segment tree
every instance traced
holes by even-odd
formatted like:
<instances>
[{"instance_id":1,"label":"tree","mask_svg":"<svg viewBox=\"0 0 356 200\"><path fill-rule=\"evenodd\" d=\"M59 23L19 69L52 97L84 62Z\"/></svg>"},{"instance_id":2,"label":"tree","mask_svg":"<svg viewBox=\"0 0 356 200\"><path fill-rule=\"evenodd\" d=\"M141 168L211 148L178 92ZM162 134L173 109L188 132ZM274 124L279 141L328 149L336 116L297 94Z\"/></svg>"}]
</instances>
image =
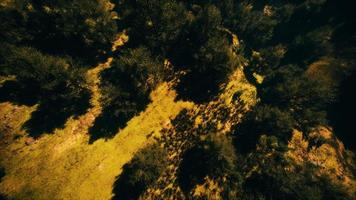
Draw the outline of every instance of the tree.
<instances>
[{"instance_id":1,"label":"tree","mask_svg":"<svg viewBox=\"0 0 356 200\"><path fill-rule=\"evenodd\" d=\"M279 143L283 144L287 143L291 136L292 131L295 126L296 122L292 115L288 112L284 111L272 106L260 104L254 107L253 110L247 113L242 122L237 126L235 131L236 137L236 146L242 154L243 153L249 152L255 148L260 136L264 135L273 136L277 137Z\"/></svg>"},{"instance_id":2,"label":"tree","mask_svg":"<svg viewBox=\"0 0 356 200\"><path fill-rule=\"evenodd\" d=\"M15 75L16 81L7 81L1 89L1 101L7 101L9 100L15 103L29 105L40 104L36 111L33 112L30 120L26 122L25 126L29 131L30 135L36 137L45 132L51 132L57 127L63 126L67 118L73 115L76 116L84 113L89 106L89 92L86 83L84 69L79 67L69 58L64 58L47 55L40 52L32 48L26 47L19 47L9 46L8 50L3 58L3 61L0 65L2 73L6 75Z\"/></svg>"},{"instance_id":3,"label":"tree","mask_svg":"<svg viewBox=\"0 0 356 200\"><path fill-rule=\"evenodd\" d=\"M191 190L198 184L202 184L205 177L209 177L219 182L223 186L223 191L228 193L239 188L234 188L239 182L239 174L236 173L236 165L237 159L234 147L232 144L231 138L225 135L211 135L186 151L183 156L183 159L178 169L178 181L182 190L188 195ZM227 177L227 181L222 181L222 177Z\"/></svg>"},{"instance_id":4,"label":"tree","mask_svg":"<svg viewBox=\"0 0 356 200\"><path fill-rule=\"evenodd\" d=\"M115 13L112 12L112 6L108 1L90 0L77 0L68 2L64 0L45 1L29 0L19 0L11 6L2 7L0 11L0 16L6 20L1 22L6 28L3 33L6 42L21 45L30 45L38 49L47 53L58 55L68 54L72 57L79 58L83 61L92 61L99 57L98 55L103 55L111 46L111 42L115 39L116 33L116 24L114 20Z\"/></svg>"},{"instance_id":5,"label":"tree","mask_svg":"<svg viewBox=\"0 0 356 200\"><path fill-rule=\"evenodd\" d=\"M42 53L32 48L26 47L19 47L9 46L8 51L4 58L4 62L0 64L2 70L5 75L15 75L18 82L25 85L28 84L28 87L39 91L40 98L53 98L62 96L65 97L78 97L85 89L86 83L83 71L80 67L76 66L74 62L69 58L65 58L50 56Z\"/></svg>"},{"instance_id":6,"label":"tree","mask_svg":"<svg viewBox=\"0 0 356 200\"><path fill-rule=\"evenodd\" d=\"M238 4L237 3L236 14L236 21L231 25L233 30L241 37L243 38L251 49L255 49L256 47L260 47L265 45L272 39L274 32L275 27L279 24L279 20L276 16L272 15L268 15L264 13L264 8L255 8L253 4L249 3L249 1L244 1Z\"/></svg>"},{"instance_id":7,"label":"tree","mask_svg":"<svg viewBox=\"0 0 356 200\"><path fill-rule=\"evenodd\" d=\"M130 37L131 38L129 42L133 47L144 45L148 47L155 54L160 54L165 58L170 50L173 49L184 28L188 22L187 20L188 14L187 10L182 2L165 0L152 0L150 1L142 0L136 1L121 1L117 7L117 11L120 16L119 24L121 29L127 29Z\"/></svg>"},{"instance_id":8,"label":"tree","mask_svg":"<svg viewBox=\"0 0 356 200\"><path fill-rule=\"evenodd\" d=\"M166 151L159 146L158 144L154 144L144 148L135 154L132 160L128 163L124 165L123 170L121 174L115 182L113 192L114 194L113 199L120 199L135 200L152 184L157 180L164 170L166 166L167 162L166 155Z\"/></svg>"},{"instance_id":9,"label":"tree","mask_svg":"<svg viewBox=\"0 0 356 200\"><path fill-rule=\"evenodd\" d=\"M187 71L187 74L181 78L181 81L177 87L178 92L181 98L185 99L192 100L198 103L202 103L211 100L219 91L220 85L225 82L237 64L236 58L233 54L226 36L221 30L220 28L222 21L219 9L210 5L199 9L196 17L189 28L189 33L175 50L172 55L172 63L178 70L182 69Z\"/></svg>"},{"instance_id":10,"label":"tree","mask_svg":"<svg viewBox=\"0 0 356 200\"><path fill-rule=\"evenodd\" d=\"M334 93L333 89L315 79L311 79L305 75L301 69L296 66L289 65L291 66L284 66L278 69L268 76L264 80L260 90L260 96L263 103L274 106L291 113L296 121L298 122L298 127L303 130L307 130L311 127L325 123L325 115L323 112L328 104L330 104L334 99Z\"/></svg>"},{"instance_id":11,"label":"tree","mask_svg":"<svg viewBox=\"0 0 356 200\"><path fill-rule=\"evenodd\" d=\"M91 141L95 140L101 137L105 137L109 138L113 136L117 133L118 129L124 127L129 120L143 110L150 101L149 96L150 92L163 80L164 76L163 61L153 56L148 49L144 47L133 49L125 49L122 53L112 64L111 68L104 71L101 76L102 81L101 86L103 92L103 96L101 100L104 109L101 115L96 120L94 126L90 129L91 137Z\"/></svg>"}]
</instances>

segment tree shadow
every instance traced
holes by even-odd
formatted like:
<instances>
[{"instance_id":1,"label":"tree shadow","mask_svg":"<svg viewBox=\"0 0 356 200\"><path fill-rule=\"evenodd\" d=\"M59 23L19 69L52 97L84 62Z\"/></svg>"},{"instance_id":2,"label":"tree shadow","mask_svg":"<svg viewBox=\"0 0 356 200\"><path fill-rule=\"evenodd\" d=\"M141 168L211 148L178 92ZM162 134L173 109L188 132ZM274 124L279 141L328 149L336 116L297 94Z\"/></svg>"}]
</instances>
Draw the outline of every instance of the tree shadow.
<instances>
[{"instance_id":1,"label":"tree shadow","mask_svg":"<svg viewBox=\"0 0 356 200\"><path fill-rule=\"evenodd\" d=\"M121 174L117 177L113 187L113 193L114 195L112 199L117 200L115 199L135 200L139 198L141 194L143 194L148 187L156 182L167 166L167 160L166 158L167 152L157 144L150 145L144 148L137 152L131 161L123 166L123 170Z\"/></svg>"},{"instance_id":2,"label":"tree shadow","mask_svg":"<svg viewBox=\"0 0 356 200\"><path fill-rule=\"evenodd\" d=\"M124 164L123 170L122 174L117 177L113 187L113 192L114 196L113 196L112 200L122 200L120 199L129 200L137 200L142 193L143 193L146 188L146 185L140 181L135 182L132 186L130 183L127 183L130 178L135 171L134 169L129 168L128 164Z\"/></svg>"},{"instance_id":3,"label":"tree shadow","mask_svg":"<svg viewBox=\"0 0 356 200\"><path fill-rule=\"evenodd\" d=\"M21 84L17 81L9 80L4 83L2 87L0 87L0 102L5 102L7 101L20 105L32 106L36 104L39 100L38 96L39 96L40 92L30 83Z\"/></svg>"},{"instance_id":4,"label":"tree shadow","mask_svg":"<svg viewBox=\"0 0 356 200\"><path fill-rule=\"evenodd\" d=\"M83 92L77 96L69 98L62 97L63 91L54 91L50 94L44 94L33 83L20 83L16 81L7 81L0 89L0 102L4 102L9 101L15 104L21 105L32 106L38 103L39 104L36 110L32 112L31 117L23 126L23 127L31 137L37 138L44 133L51 133L57 128L63 128L67 119L72 116L76 117L85 113L90 106L90 93L87 91Z\"/></svg>"},{"instance_id":5,"label":"tree shadow","mask_svg":"<svg viewBox=\"0 0 356 200\"><path fill-rule=\"evenodd\" d=\"M335 104L331 106L328 113L328 117L334 129L335 134L344 144L348 149L355 151L356 147L354 142L356 139L356 135L353 133L354 125L356 121L354 115L356 112L356 108L355 104L356 100L356 96L354 94L354 87L356 83L356 71L354 71L352 75L347 78L340 84L339 89L339 95L338 100Z\"/></svg>"},{"instance_id":6,"label":"tree shadow","mask_svg":"<svg viewBox=\"0 0 356 200\"><path fill-rule=\"evenodd\" d=\"M204 178L208 175L210 168L209 170L209 165L205 165L210 160L209 155L203 148L199 147L195 147L190 149L189 149L184 153L183 158L179 166L178 171L177 180L180 187L185 194L187 196L188 196L190 192L196 185L201 184L204 182Z\"/></svg>"},{"instance_id":7,"label":"tree shadow","mask_svg":"<svg viewBox=\"0 0 356 200\"><path fill-rule=\"evenodd\" d=\"M98 139L103 138L107 139L112 138L118 133L118 131L126 126L127 122L144 110L151 101L149 97L149 91L142 92L136 85L136 84L132 79L132 74L128 71L124 71L118 70L113 67L104 71L101 76L102 80L101 86L104 92L104 96L102 99L103 108L102 112L95 120L94 124L89 131L90 136L89 143L90 145Z\"/></svg>"},{"instance_id":8,"label":"tree shadow","mask_svg":"<svg viewBox=\"0 0 356 200\"><path fill-rule=\"evenodd\" d=\"M223 83L216 73L211 71L207 71L202 73L203 72L197 73L191 72L183 76L180 80L176 87L177 95L176 99L181 99L187 101L192 101L199 104L206 103L212 100L220 91L220 84Z\"/></svg>"},{"instance_id":9,"label":"tree shadow","mask_svg":"<svg viewBox=\"0 0 356 200\"><path fill-rule=\"evenodd\" d=\"M0 182L5 175L6 175L5 170L3 167L0 167Z\"/></svg>"},{"instance_id":10,"label":"tree shadow","mask_svg":"<svg viewBox=\"0 0 356 200\"><path fill-rule=\"evenodd\" d=\"M114 137L118 132L118 131L126 126L128 121L138 114L140 112L144 110L149 102L149 101L140 103L139 105L134 104L123 106L114 105L110 105L104 108L102 112L95 120L93 127L90 128L89 132L90 136L89 143L90 145L98 139L103 138L108 139Z\"/></svg>"},{"instance_id":11,"label":"tree shadow","mask_svg":"<svg viewBox=\"0 0 356 200\"><path fill-rule=\"evenodd\" d=\"M46 101L42 101L36 111L33 112L30 119L25 123L23 127L27 130L30 136L37 138L44 133L49 133L53 132L57 128L64 128L65 123L68 118L72 116L72 117L76 118L81 115L85 113L90 106L89 100L91 94L87 93L80 97L69 100L64 98L60 98Z\"/></svg>"}]
</instances>

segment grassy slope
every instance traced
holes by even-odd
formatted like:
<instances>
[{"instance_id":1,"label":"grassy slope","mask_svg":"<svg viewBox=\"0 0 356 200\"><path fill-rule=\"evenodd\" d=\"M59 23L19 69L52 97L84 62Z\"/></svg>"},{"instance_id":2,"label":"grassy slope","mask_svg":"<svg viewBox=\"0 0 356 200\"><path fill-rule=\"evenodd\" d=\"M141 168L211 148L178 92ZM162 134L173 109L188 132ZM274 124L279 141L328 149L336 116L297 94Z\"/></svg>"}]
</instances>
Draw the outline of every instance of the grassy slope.
<instances>
[{"instance_id":1,"label":"grassy slope","mask_svg":"<svg viewBox=\"0 0 356 200\"><path fill-rule=\"evenodd\" d=\"M137 150L145 146L153 136L159 135L159 131L184 108L192 108L195 104L179 101L175 102L176 93L171 89L172 83L162 83L151 95L152 103L139 115L130 120L125 128L118 133L114 138L106 141L102 139L89 146L87 132L102 109L99 102L100 94L98 74L104 69L110 67L113 58L109 58L105 63L100 64L95 68L88 71L87 78L92 92L91 103L92 107L83 115L76 119L68 119L64 129L57 129L52 134L47 134L35 141L27 136L25 131L21 129L24 122L29 119L36 106L30 107L14 105L9 102L0 103L0 126L4 136L0 144L0 163L5 169L6 175L0 184L0 192L11 198L20 199L109 199L112 194L112 186L123 165L129 161ZM113 51L123 44L127 39L123 33L114 44Z\"/></svg>"},{"instance_id":2,"label":"grassy slope","mask_svg":"<svg viewBox=\"0 0 356 200\"><path fill-rule=\"evenodd\" d=\"M175 101L176 94L172 87L172 83L162 83L151 95L152 101L144 111L129 121L126 127L117 134L114 138L107 140L100 139L92 144L88 144L89 137L87 133L95 119L101 112L99 82L98 75L104 69L110 66L113 59L109 58L106 62L101 64L89 71L87 77L92 93L91 101L92 107L82 116L77 119L69 119L63 129L57 129L52 134L47 134L35 141L26 136L26 132L20 128L24 122L29 119L31 112L35 110L36 106L30 107L14 105L9 102L0 104L0 131L3 131L4 139L0 139L0 166L4 166L6 175L0 184L0 192L11 198L20 199L110 199L112 192L112 187L116 177L121 173L121 167L132 158L135 152L156 138L170 150L168 157L170 165L157 183L149 189L143 197L152 198L173 197L168 195L169 190L181 197L179 189L175 181L176 168L180 157L180 153L185 149L181 146L190 136L180 140L171 122L182 109L188 109L189 116L195 123L195 127L189 127L188 133L196 132L200 135L198 126L207 126L207 123L214 123L219 131L224 133L229 132L231 125L238 123L244 112L248 111L250 107L256 103L256 89L244 78L243 69L247 64L241 57L238 69L234 73L218 98L206 105L195 105L189 102ZM128 39L122 34L114 44L113 50L122 45ZM225 119L218 119L221 109L229 109L230 116ZM194 192L198 197L207 192L198 187ZM241 94L239 101L233 100L233 95L237 92ZM205 185L216 187L213 182L206 181ZM298 153L292 152L291 158L299 158ZM307 158L301 160L308 160L313 158L314 152ZM315 154L322 158L318 150L314 150ZM304 150L301 146L296 150ZM341 163L340 159L334 162ZM164 127L165 131L161 131Z\"/></svg>"},{"instance_id":3,"label":"grassy slope","mask_svg":"<svg viewBox=\"0 0 356 200\"><path fill-rule=\"evenodd\" d=\"M121 167L130 160L135 152L150 141L148 136L157 134L161 128L184 108L191 108L193 104L179 101L174 103L175 93L169 89L169 83L163 83L151 94L152 102L144 112L132 119L124 129L112 139L106 141L102 139L89 146L87 131L94 118L101 112L97 105L78 119L70 119L63 130L57 130L52 134L48 134L35 141L31 141L25 136L1 146L1 165L5 166L6 175L0 185L1 192L17 199L25 199L29 198L40 199L110 199L112 186L116 176L120 173ZM30 117L30 113L33 108L15 106L4 102L0 107L0 116L10 116L11 122L19 122L12 125L14 133L18 133L23 122ZM2 126L8 122L1 120Z\"/></svg>"}]
</instances>

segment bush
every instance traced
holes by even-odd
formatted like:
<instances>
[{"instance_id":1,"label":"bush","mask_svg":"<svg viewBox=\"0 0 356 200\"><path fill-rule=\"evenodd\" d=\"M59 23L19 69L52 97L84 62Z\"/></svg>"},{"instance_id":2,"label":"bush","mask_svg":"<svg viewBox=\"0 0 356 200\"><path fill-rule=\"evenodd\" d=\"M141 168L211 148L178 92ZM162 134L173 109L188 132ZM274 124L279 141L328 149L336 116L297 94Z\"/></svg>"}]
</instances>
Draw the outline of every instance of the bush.
<instances>
[{"instance_id":1,"label":"bush","mask_svg":"<svg viewBox=\"0 0 356 200\"><path fill-rule=\"evenodd\" d=\"M139 151L133 158L129 163L124 165L123 170L121 174L116 181L114 187L113 192L114 194L113 199L126 199L124 200L136 199L152 184L157 180L165 168L167 163L166 151L160 147L156 143L155 145L151 145Z\"/></svg>"},{"instance_id":2,"label":"bush","mask_svg":"<svg viewBox=\"0 0 356 200\"><path fill-rule=\"evenodd\" d=\"M328 105L334 100L335 93L333 88L331 88L319 81L308 77L297 66L293 66L285 66L278 69L266 77L260 89L260 96L263 103L280 108L280 109L290 113L298 123L298 127L302 130L308 130L318 125L326 123L326 115L324 111Z\"/></svg>"},{"instance_id":3,"label":"bush","mask_svg":"<svg viewBox=\"0 0 356 200\"><path fill-rule=\"evenodd\" d=\"M326 176L317 177L310 172L306 171L296 173L292 173L280 167L271 167L260 173L256 173L246 179L244 186L244 192L241 196L241 199L245 199L248 197L252 199L272 199L281 200L286 199L297 200L299 199L316 200L328 199L333 200L350 200L354 198L347 192L343 186L333 183L331 179Z\"/></svg>"},{"instance_id":4,"label":"bush","mask_svg":"<svg viewBox=\"0 0 356 200\"><path fill-rule=\"evenodd\" d=\"M159 59L154 57L147 48L142 47L134 49L125 49L122 53L112 64L112 67L102 72L101 78L102 80L101 85L103 96L101 100L104 109L101 115L96 120L94 126L90 129L91 137L91 142L101 137L109 138L113 136L117 133L118 129L124 127L129 120L143 110L150 101L149 96L150 92L162 81L164 76L163 63Z\"/></svg>"},{"instance_id":5,"label":"bush","mask_svg":"<svg viewBox=\"0 0 356 200\"><path fill-rule=\"evenodd\" d=\"M77 0L73 1L57 0L35 1L19 0L11 6L5 6L0 9L0 16L6 20L1 22L6 28L2 34L6 37L6 41L14 44L21 45L28 44L47 53L59 55L67 54L85 61L92 61L100 55L103 55L105 51L111 48L111 43L115 38L117 30L116 23L113 19L114 13L112 12L108 1L90 0Z\"/></svg>"},{"instance_id":6,"label":"bush","mask_svg":"<svg viewBox=\"0 0 356 200\"><path fill-rule=\"evenodd\" d=\"M1 88L0 101L11 101L18 104L33 105L39 102L39 106L35 112L33 112L30 120L26 122L25 126L29 131L30 135L36 137L45 132L51 132L57 127L62 127L66 119L72 115L77 116L85 112L89 105L89 98L90 94L87 87L84 70L76 66L71 59L51 56L42 53L32 48L26 47L19 47L10 46L1 64L2 73L6 75L14 75L17 81L7 81Z\"/></svg>"},{"instance_id":7,"label":"bush","mask_svg":"<svg viewBox=\"0 0 356 200\"><path fill-rule=\"evenodd\" d=\"M249 152L254 149L261 135L275 136L279 139L278 141L285 144L290 139L292 131L295 125L295 121L291 114L274 107L267 105L257 105L253 110L246 114L243 120L236 128L236 147L243 153Z\"/></svg>"},{"instance_id":8,"label":"bush","mask_svg":"<svg viewBox=\"0 0 356 200\"><path fill-rule=\"evenodd\" d=\"M198 184L202 184L204 182L204 178L207 177L213 178L214 180L218 180L225 176L229 178L229 182L224 184L223 187L224 191L230 192L230 191L238 189L233 187L239 182L239 176L236 172L236 164L237 158L235 152L234 146L232 144L231 139L224 135L219 136L211 136L197 144L197 145L186 151L183 156L183 159L180 164L178 170L178 181L180 186L183 191L187 194Z\"/></svg>"},{"instance_id":9,"label":"bush","mask_svg":"<svg viewBox=\"0 0 356 200\"><path fill-rule=\"evenodd\" d=\"M69 58L49 56L29 47L19 47L9 46L8 53L3 57L4 61L1 65L2 72L6 75L12 75L16 76L16 80L21 84L28 85L29 88L34 88L38 89L41 97L39 98L53 98L61 96L70 98L80 96L82 92L86 89L86 83L84 74L84 70L79 67Z\"/></svg>"},{"instance_id":10,"label":"bush","mask_svg":"<svg viewBox=\"0 0 356 200\"><path fill-rule=\"evenodd\" d=\"M237 65L237 62L230 48L230 45L226 36L220 29L222 25L222 21L219 9L212 5L201 8L189 27L189 34L182 38L179 44L174 50L172 54L172 61L176 69L182 69L187 71L186 75L182 77L177 89L178 93L183 99L192 100L198 103L203 103L209 101L218 94L220 85L226 81L231 73Z\"/></svg>"}]
</instances>

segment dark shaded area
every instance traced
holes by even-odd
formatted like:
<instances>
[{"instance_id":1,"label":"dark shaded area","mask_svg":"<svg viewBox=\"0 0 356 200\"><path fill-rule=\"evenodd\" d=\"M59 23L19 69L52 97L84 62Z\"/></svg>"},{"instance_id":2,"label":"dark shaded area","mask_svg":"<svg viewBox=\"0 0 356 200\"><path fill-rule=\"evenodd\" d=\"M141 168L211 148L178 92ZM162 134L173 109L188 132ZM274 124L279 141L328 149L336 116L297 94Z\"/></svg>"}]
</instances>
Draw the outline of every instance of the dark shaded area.
<instances>
[{"instance_id":1,"label":"dark shaded area","mask_svg":"<svg viewBox=\"0 0 356 200\"><path fill-rule=\"evenodd\" d=\"M0 200L8 200L5 195L0 194Z\"/></svg>"},{"instance_id":2,"label":"dark shaded area","mask_svg":"<svg viewBox=\"0 0 356 200\"><path fill-rule=\"evenodd\" d=\"M339 87L339 95L336 103L332 105L328 113L328 117L334 129L334 133L336 134L338 138L342 140L342 141L348 149L355 151L356 149L355 143L356 139L356 135L354 130L356 122L355 113L356 115L356 97L355 93L356 79L356 71L355 71L341 83Z\"/></svg>"},{"instance_id":3,"label":"dark shaded area","mask_svg":"<svg viewBox=\"0 0 356 200\"><path fill-rule=\"evenodd\" d=\"M111 43L115 38L117 29L115 21L112 19L110 11L105 9L101 3L95 0L83 0L67 1L59 0L49 1L23 0L16 2L15 6L5 6L0 9L0 19L2 19L0 23L4 28L1 35L6 42L20 45L30 46L46 53L59 56L68 55L87 64L86 66L92 66L97 62L102 60L106 53L111 47Z\"/></svg>"},{"instance_id":4,"label":"dark shaded area","mask_svg":"<svg viewBox=\"0 0 356 200\"><path fill-rule=\"evenodd\" d=\"M213 167L208 165L207 165L210 158L208 157L210 156L203 148L199 147L195 148L188 149L185 153L184 153L182 161L180 163L178 170L177 180L180 187L186 195L189 195L189 193L193 188L194 186L198 184L202 184L204 182L204 178L209 172L209 167Z\"/></svg>"},{"instance_id":5,"label":"dark shaded area","mask_svg":"<svg viewBox=\"0 0 356 200\"><path fill-rule=\"evenodd\" d=\"M149 103L149 98L142 101L141 97L136 97L136 99L132 99L128 101L123 100L119 102L126 102L126 104L120 105L115 104L106 106L102 112L95 120L93 127L91 127L89 131L90 137L89 143L91 144L98 139L103 138L108 139L114 137L118 133L119 129L124 128L127 124L127 122L139 113L144 110Z\"/></svg>"},{"instance_id":6,"label":"dark shaded area","mask_svg":"<svg viewBox=\"0 0 356 200\"><path fill-rule=\"evenodd\" d=\"M62 88L56 88L62 91L55 91L51 94L41 92L39 88L31 82L26 82L20 83L16 81L6 81L0 89L0 102L4 102L8 101L20 105L32 106L38 103L40 104L35 111L31 113L31 118L24 124L23 128L25 128L30 136L36 138L40 136L44 133L51 133L57 128L63 128L66 121L71 116L75 117L85 113L90 106L89 99L91 94L87 91L82 93L78 96L68 98L62 95L66 90Z\"/></svg>"},{"instance_id":7,"label":"dark shaded area","mask_svg":"<svg viewBox=\"0 0 356 200\"><path fill-rule=\"evenodd\" d=\"M113 200L134 200L138 199L141 194L147 189L149 185L153 184L159 177L162 172L166 166L167 162L166 157L166 151L160 147L156 143L143 149L136 153L133 159L128 163L123 166L123 170L122 172L115 182L113 188Z\"/></svg>"},{"instance_id":8,"label":"dark shaded area","mask_svg":"<svg viewBox=\"0 0 356 200\"><path fill-rule=\"evenodd\" d=\"M47 101L41 101L39 107L31 114L31 118L24 124L24 128L26 129L29 134L29 136L37 138L44 133L51 133L57 128L63 128L66 122L69 117L73 117L75 118L85 113L90 106L89 100L91 94L87 93L78 98L72 99L59 98Z\"/></svg>"},{"instance_id":9,"label":"dark shaded area","mask_svg":"<svg viewBox=\"0 0 356 200\"><path fill-rule=\"evenodd\" d=\"M184 152L183 156L178 168L177 180L180 187L188 198L191 191L196 185L201 184L206 180L203 179L207 176L212 179L219 182L224 195L230 195L232 190L238 190L236 188L240 178L240 174L237 172L236 165L237 158L235 153L235 149L230 138L225 135L219 135L211 134L205 139L195 144L195 145ZM227 176L228 178L221 182L220 181L223 176Z\"/></svg>"},{"instance_id":10,"label":"dark shaded area","mask_svg":"<svg viewBox=\"0 0 356 200\"><path fill-rule=\"evenodd\" d=\"M220 10L212 4L206 4L206 2L185 2L164 0L140 1L129 1L125 0L117 7L117 11L122 17L119 27L128 28L128 33L130 37L130 41L127 45L131 47L145 46L155 55L168 59L174 67L175 72L182 71L187 71L186 75L182 76L180 81L177 86L178 99L193 101L197 103L205 103L210 101L218 94L220 84L224 83L232 70L231 58L229 49L230 45L227 39L228 34L221 30L222 20Z\"/></svg>"},{"instance_id":11,"label":"dark shaded area","mask_svg":"<svg viewBox=\"0 0 356 200\"><path fill-rule=\"evenodd\" d=\"M295 121L291 115L287 112L282 111L277 108L266 105L261 105L259 104L253 108L250 112L246 114L241 123L237 125L234 131L234 135L236 135L235 142L235 147L239 153L244 154L254 151L261 135L275 136L279 139L280 147L283 147L287 143L291 136L292 130L295 125Z\"/></svg>"},{"instance_id":12,"label":"dark shaded area","mask_svg":"<svg viewBox=\"0 0 356 200\"><path fill-rule=\"evenodd\" d=\"M278 169L280 171L273 171L277 169L273 169L260 174L254 174L247 179L244 184L243 187L244 192L241 199L270 199L283 200L288 199L292 200L309 199L341 200L349 200L353 199L343 187L342 185L333 184L331 179L326 176L317 177L313 177L312 172L290 173L282 169Z\"/></svg>"},{"instance_id":13,"label":"dark shaded area","mask_svg":"<svg viewBox=\"0 0 356 200\"><path fill-rule=\"evenodd\" d=\"M188 101L192 101L196 103L205 103L210 101L217 95L220 90L219 85L219 79L216 78L216 73L209 72L206 72L202 73L189 73L181 78L176 88L176 90L178 94L176 98L179 99Z\"/></svg>"},{"instance_id":14,"label":"dark shaded area","mask_svg":"<svg viewBox=\"0 0 356 200\"><path fill-rule=\"evenodd\" d=\"M146 187L144 183L142 182L137 182L133 184L135 185L128 185L131 183L127 183L128 178L129 180L130 173L134 173L130 171L126 169L125 170L126 165L124 166L124 170L122 173L117 179L114 184L113 188L113 192L114 196L113 196L112 200L119 200L123 199L132 200L137 200L141 194L145 191Z\"/></svg>"},{"instance_id":15,"label":"dark shaded area","mask_svg":"<svg viewBox=\"0 0 356 200\"><path fill-rule=\"evenodd\" d=\"M36 87L32 87L31 83L20 84L19 82L15 81L6 81L0 88L0 102L4 102L9 101L15 104L21 105L32 106L36 104L39 100L38 97L40 93Z\"/></svg>"},{"instance_id":16,"label":"dark shaded area","mask_svg":"<svg viewBox=\"0 0 356 200\"><path fill-rule=\"evenodd\" d=\"M2 180L2 178L6 175L5 170L5 168L4 167L0 167L0 180Z\"/></svg>"},{"instance_id":17,"label":"dark shaded area","mask_svg":"<svg viewBox=\"0 0 356 200\"><path fill-rule=\"evenodd\" d=\"M96 119L93 126L89 131L90 136L89 144L100 138L112 138L117 133L119 129L125 127L128 121L136 115L143 111L150 102L149 94L159 81L155 81L160 75L160 64L156 62L146 48L139 48L135 49L126 49L114 62L111 68L103 71L101 75L101 86L103 95L102 99L103 111Z\"/></svg>"}]
</instances>

